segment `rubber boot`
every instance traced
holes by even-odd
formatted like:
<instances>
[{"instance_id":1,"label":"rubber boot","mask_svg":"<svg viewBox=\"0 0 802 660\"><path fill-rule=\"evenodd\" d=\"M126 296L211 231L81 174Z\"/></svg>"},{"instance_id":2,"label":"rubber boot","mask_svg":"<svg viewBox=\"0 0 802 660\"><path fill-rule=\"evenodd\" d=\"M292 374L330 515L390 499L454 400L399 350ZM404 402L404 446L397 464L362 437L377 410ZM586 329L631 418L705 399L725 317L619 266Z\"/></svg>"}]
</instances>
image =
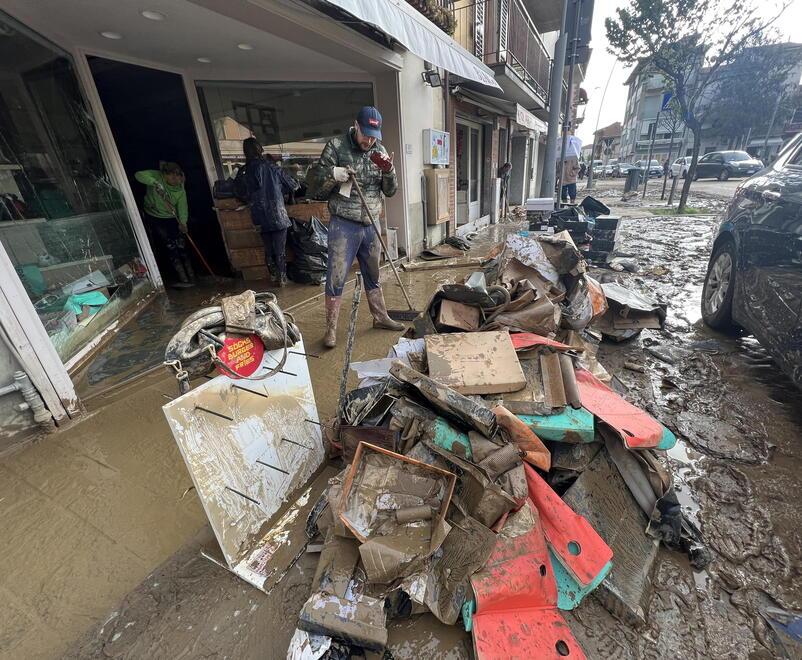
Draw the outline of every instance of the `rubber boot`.
<instances>
[{"instance_id":1,"label":"rubber boot","mask_svg":"<svg viewBox=\"0 0 802 660\"><path fill-rule=\"evenodd\" d=\"M376 288L366 292L370 310L373 317L373 327L383 329L398 331L404 330L405 326L401 323L395 321L388 316L381 288Z\"/></svg>"},{"instance_id":2,"label":"rubber boot","mask_svg":"<svg viewBox=\"0 0 802 660\"><path fill-rule=\"evenodd\" d=\"M182 261L188 280L191 284L194 284L196 280L196 277L194 269L191 258L187 253L182 256Z\"/></svg>"},{"instance_id":3,"label":"rubber boot","mask_svg":"<svg viewBox=\"0 0 802 660\"><path fill-rule=\"evenodd\" d=\"M323 343L326 348L334 348L336 345L336 336L337 324L341 303L341 296L331 296L325 295L325 301L326 323L326 331L323 339Z\"/></svg>"},{"instance_id":4,"label":"rubber boot","mask_svg":"<svg viewBox=\"0 0 802 660\"><path fill-rule=\"evenodd\" d=\"M177 257L171 260L171 262L176 274L178 281L172 285L176 288L191 288L193 285L190 281L181 259Z\"/></svg>"}]
</instances>

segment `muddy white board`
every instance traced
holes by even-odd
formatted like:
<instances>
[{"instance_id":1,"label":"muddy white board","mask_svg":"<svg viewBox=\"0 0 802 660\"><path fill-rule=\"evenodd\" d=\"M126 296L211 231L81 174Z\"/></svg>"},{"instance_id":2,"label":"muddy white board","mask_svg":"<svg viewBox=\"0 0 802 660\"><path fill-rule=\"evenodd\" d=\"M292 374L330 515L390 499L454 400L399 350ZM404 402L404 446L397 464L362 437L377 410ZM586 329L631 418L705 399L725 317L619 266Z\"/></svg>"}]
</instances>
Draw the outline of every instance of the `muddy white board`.
<instances>
[{"instance_id":1,"label":"muddy white board","mask_svg":"<svg viewBox=\"0 0 802 660\"><path fill-rule=\"evenodd\" d=\"M324 452L317 410L305 355L291 353L282 372L262 381L236 380L219 375L164 406L163 409L229 569L261 590L276 569L270 561L289 540L290 535L280 531L288 521L273 521L288 497L297 491L303 500L309 493L299 491L323 462ZM280 350L266 353L260 372L275 364L282 354ZM301 340L292 349L299 354L305 351Z\"/></svg>"}]
</instances>

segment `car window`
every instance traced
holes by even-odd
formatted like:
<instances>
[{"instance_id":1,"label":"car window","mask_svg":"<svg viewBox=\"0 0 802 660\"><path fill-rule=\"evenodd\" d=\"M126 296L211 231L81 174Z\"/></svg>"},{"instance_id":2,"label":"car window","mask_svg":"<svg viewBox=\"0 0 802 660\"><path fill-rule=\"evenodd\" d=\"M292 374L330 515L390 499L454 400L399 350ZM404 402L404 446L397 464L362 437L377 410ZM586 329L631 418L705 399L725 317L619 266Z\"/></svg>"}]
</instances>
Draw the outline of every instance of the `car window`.
<instances>
[{"instance_id":1,"label":"car window","mask_svg":"<svg viewBox=\"0 0 802 660\"><path fill-rule=\"evenodd\" d=\"M795 151L790 157L785 164L793 167L798 168L802 167L802 142L800 142Z\"/></svg>"},{"instance_id":2,"label":"car window","mask_svg":"<svg viewBox=\"0 0 802 660\"><path fill-rule=\"evenodd\" d=\"M702 163L707 162L709 162L714 155L714 154L710 153L712 154L707 154L702 157L698 162Z\"/></svg>"},{"instance_id":3,"label":"car window","mask_svg":"<svg viewBox=\"0 0 802 660\"><path fill-rule=\"evenodd\" d=\"M731 162L751 160L752 158L748 153L736 151L737 152L731 152L724 154L726 160Z\"/></svg>"}]
</instances>

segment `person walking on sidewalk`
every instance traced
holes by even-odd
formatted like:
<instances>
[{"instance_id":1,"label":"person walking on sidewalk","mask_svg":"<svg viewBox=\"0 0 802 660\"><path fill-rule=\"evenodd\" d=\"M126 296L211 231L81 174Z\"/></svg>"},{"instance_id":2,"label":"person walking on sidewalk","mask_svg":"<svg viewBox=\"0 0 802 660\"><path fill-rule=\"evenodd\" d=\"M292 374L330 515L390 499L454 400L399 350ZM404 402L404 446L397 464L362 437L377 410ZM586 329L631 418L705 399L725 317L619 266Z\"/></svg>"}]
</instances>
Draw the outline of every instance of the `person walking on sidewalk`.
<instances>
[{"instance_id":1,"label":"person walking on sidewalk","mask_svg":"<svg viewBox=\"0 0 802 660\"><path fill-rule=\"evenodd\" d=\"M574 156L570 156L562 161L563 168L562 172L561 189L561 201L565 203L570 199L571 204L576 204L577 188L577 178L580 168L578 163L578 159Z\"/></svg>"},{"instance_id":2,"label":"person walking on sidewalk","mask_svg":"<svg viewBox=\"0 0 802 660\"><path fill-rule=\"evenodd\" d=\"M284 194L290 194L299 188L299 184L283 170L274 163L271 157L263 155L263 148L255 138L251 137L243 140L243 152L246 159L245 180L252 221L260 230L264 247L266 264L274 280L275 286L282 287L286 284L286 244L287 230L291 224L284 203Z\"/></svg>"},{"instance_id":3,"label":"person walking on sidewalk","mask_svg":"<svg viewBox=\"0 0 802 660\"><path fill-rule=\"evenodd\" d=\"M379 265L381 246L370 219L350 181L352 173L360 186L372 215L378 219L382 204L382 195L390 197L396 193L398 185L392 154L388 155L381 143L382 116L375 107L365 106L360 110L354 123L344 135L334 137L325 146L318 162L310 168L307 177L307 195L315 199L327 199L330 216L328 239L328 262L325 292L326 326L323 344L330 349L336 345L336 331L343 289L353 260L357 259L362 275L374 327L399 331L405 327L388 316L380 284Z\"/></svg>"},{"instance_id":4,"label":"person walking on sidewalk","mask_svg":"<svg viewBox=\"0 0 802 660\"><path fill-rule=\"evenodd\" d=\"M173 162L161 162L159 170L143 170L135 173L135 179L147 187L144 199L144 209L143 220L147 231L156 249L160 247L165 251L178 281L173 285L179 288L193 287L195 276L190 256L187 252L185 237L188 231L188 207L186 191L184 187L184 173L180 166Z\"/></svg>"}]
</instances>

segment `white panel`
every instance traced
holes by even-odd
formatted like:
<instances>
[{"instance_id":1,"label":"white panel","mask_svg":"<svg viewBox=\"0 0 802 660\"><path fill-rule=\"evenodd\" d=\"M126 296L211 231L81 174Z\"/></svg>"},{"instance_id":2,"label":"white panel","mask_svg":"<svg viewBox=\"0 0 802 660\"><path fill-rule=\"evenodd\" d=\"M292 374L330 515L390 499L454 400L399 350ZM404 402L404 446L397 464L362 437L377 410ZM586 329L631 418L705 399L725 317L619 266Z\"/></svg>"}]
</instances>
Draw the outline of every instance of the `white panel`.
<instances>
[{"instance_id":1,"label":"white panel","mask_svg":"<svg viewBox=\"0 0 802 660\"><path fill-rule=\"evenodd\" d=\"M279 549L285 536L278 532L284 525L272 525L273 518L289 496L303 486L323 462L324 454L317 410L306 358L302 355L290 354L282 373L261 381L235 380L219 375L164 406L163 409L208 518L229 568L261 590L272 571L270 560ZM274 364L281 354L280 350L266 353L262 370ZM303 353L304 348L301 340L292 350Z\"/></svg>"}]
</instances>

